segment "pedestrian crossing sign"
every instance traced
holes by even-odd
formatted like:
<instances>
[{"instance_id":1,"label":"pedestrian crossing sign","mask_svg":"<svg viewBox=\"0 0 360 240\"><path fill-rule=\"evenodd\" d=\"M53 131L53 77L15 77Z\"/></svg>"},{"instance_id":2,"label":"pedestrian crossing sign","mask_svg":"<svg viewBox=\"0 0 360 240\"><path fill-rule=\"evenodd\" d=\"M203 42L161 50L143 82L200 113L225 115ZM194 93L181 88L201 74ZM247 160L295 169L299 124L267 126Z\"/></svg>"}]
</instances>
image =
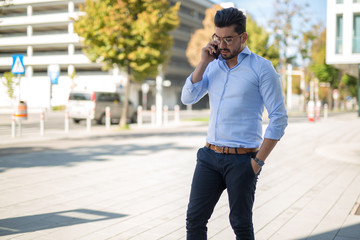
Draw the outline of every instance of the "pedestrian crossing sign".
<instances>
[{"instance_id":1,"label":"pedestrian crossing sign","mask_svg":"<svg viewBox=\"0 0 360 240\"><path fill-rule=\"evenodd\" d=\"M24 55L20 54L16 54L18 55L12 55L13 61L12 67L11 68L11 72L14 74L24 74L25 72L25 68L23 63L23 59Z\"/></svg>"}]
</instances>

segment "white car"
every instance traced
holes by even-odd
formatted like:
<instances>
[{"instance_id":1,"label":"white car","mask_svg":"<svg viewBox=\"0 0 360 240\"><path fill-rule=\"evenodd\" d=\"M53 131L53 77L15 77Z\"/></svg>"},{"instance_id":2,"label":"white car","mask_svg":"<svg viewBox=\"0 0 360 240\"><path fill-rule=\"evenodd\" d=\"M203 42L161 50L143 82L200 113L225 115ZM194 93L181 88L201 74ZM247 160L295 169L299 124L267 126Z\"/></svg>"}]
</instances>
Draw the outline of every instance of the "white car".
<instances>
[{"instance_id":1,"label":"white car","mask_svg":"<svg viewBox=\"0 0 360 240\"><path fill-rule=\"evenodd\" d=\"M89 115L91 120L95 120L99 124L104 124L106 115L105 110L107 106L110 107L111 117L111 122L118 122L121 116L122 109L123 103L122 99L119 93L113 92L92 92L74 91L70 93L69 100L67 105L67 109L69 112L69 116L75 123L79 123L82 120L86 120ZM128 115L128 122L136 122L137 117L137 113L133 105L129 100Z\"/></svg>"}]
</instances>

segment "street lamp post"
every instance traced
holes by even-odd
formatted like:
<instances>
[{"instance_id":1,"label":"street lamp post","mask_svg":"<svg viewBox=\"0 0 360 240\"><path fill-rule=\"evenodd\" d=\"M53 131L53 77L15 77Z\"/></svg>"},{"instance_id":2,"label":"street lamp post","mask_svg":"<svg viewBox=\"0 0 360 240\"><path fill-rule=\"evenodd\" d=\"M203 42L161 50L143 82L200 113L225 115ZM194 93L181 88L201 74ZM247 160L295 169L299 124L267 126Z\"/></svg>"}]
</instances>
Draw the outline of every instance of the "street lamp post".
<instances>
[{"instance_id":1,"label":"street lamp post","mask_svg":"<svg viewBox=\"0 0 360 240\"><path fill-rule=\"evenodd\" d=\"M162 118L163 100L162 92L163 90L163 83L164 77L163 72L162 65L159 65L158 70L158 75L156 78L156 124L157 126L161 126L162 124Z\"/></svg>"}]
</instances>

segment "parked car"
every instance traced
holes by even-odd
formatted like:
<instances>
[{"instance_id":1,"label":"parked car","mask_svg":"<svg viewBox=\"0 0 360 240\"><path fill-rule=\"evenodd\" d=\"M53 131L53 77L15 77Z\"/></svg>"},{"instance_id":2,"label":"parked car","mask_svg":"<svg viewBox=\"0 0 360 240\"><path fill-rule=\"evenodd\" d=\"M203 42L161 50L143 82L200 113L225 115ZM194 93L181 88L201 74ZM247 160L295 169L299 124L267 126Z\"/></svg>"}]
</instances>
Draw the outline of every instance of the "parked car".
<instances>
[{"instance_id":1,"label":"parked car","mask_svg":"<svg viewBox=\"0 0 360 240\"><path fill-rule=\"evenodd\" d=\"M113 92L102 92L74 91L70 93L67 108L69 112L69 116L75 123L79 123L82 120L86 120L90 113L90 119L95 120L99 124L104 124L106 116L105 113L106 106L110 107L111 113L111 122L118 122L121 116L123 105L123 101L119 93ZM136 122L137 117L137 113L135 108L131 101L129 101L128 114L128 123Z\"/></svg>"}]
</instances>

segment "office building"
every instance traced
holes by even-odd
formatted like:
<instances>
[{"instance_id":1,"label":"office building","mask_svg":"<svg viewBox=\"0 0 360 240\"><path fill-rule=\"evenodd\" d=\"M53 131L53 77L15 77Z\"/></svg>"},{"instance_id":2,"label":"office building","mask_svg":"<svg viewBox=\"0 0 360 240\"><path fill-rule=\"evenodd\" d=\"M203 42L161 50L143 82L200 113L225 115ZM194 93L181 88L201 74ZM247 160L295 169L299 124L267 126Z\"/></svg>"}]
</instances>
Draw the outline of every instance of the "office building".
<instances>
[{"instance_id":1,"label":"office building","mask_svg":"<svg viewBox=\"0 0 360 240\"><path fill-rule=\"evenodd\" d=\"M327 0L327 26L326 63L335 66L356 77L359 77L360 55L360 0Z\"/></svg>"}]
</instances>

